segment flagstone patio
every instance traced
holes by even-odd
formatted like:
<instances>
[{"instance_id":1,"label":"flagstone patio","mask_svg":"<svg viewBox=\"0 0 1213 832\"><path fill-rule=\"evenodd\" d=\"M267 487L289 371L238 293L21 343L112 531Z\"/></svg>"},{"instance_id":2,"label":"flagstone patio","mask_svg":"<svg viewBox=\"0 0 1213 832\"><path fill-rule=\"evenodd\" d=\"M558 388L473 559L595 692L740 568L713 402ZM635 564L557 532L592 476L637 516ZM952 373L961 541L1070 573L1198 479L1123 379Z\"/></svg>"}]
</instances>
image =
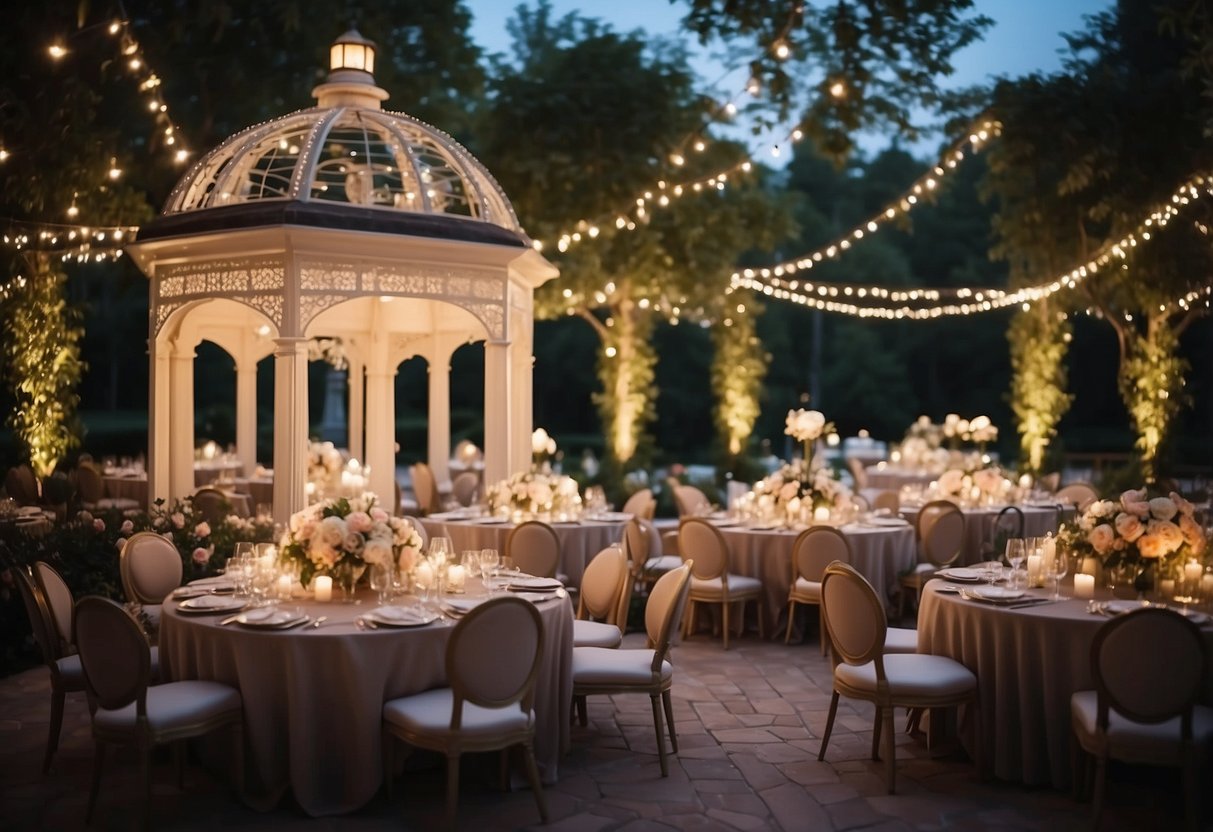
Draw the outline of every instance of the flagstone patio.
<instances>
[{"instance_id":1,"label":"flagstone patio","mask_svg":"<svg viewBox=\"0 0 1213 832\"><path fill-rule=\"evenodd\" d=\"M886 794L882 763L869 760L872 708L843 703L825 763L816 760L830 699L830 665L814 643L789 646L747 638L736 641L727 652L705 634L676 646L674 698L680 753L671 757L669 778L660 779L648 697L590 698L588 728L574 727L572 749L563 761L559 783L547 789L552 832L627 830L910 830L1060 830L1086 828L1090 809L1063 793L981 780L962 753L932 759L922 742L901 733L898 737L898 794ZM84 695L70 695L60 750L48 777L40 774L49 710L47 671L38 668L0 680L0 829L73 829L83 827L92 756ZM310 820L287 800L269 814L252 811L235 800L224 781L196 766L188 767L185 792L177 791L168 755L158 758L154 771L152 822L157 829L432 829L441 824L444 782L441 758L415 753L391 803L380 797L354 815ZM1169 829L1181 826L1179 774L1114 767L1103 829ZM503 793L496 788L496 759L465 759L459 820L461 830L525 829L537 825L533 797L525 790ZM106 773L96 828L130 829L136 820L134 759L121 756ZM625 644L642 647L642 635L632 633ZM1204 818L1213 816L1213 804L1205 794Z\"/></svg>"}]
</instances>

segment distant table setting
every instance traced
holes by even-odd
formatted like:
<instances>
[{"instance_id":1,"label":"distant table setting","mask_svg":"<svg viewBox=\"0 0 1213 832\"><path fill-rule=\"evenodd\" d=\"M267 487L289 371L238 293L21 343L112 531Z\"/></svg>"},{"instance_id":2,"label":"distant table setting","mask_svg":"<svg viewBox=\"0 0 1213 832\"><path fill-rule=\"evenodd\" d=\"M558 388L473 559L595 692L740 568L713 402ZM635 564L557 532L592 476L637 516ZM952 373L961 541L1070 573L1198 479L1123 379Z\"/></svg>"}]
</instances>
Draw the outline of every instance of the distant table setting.
<instances>
[{"instance_id":1,"label":"distant table setting","mask_svg":"<svg viewBox=\"0 0 1213 832\"><path fill-rule=\"evenodd\" d=\"M1007 506L997 505L961 506L965 521L965 541L957 565L969 565L986 559L983 555L983 544L992 539L999 513ZM1061 521L1061 509L1055 504L1039 505L1017 504L1017 508L1023 513L1024 523L1022 537L1040 537L1057 532ZM921 506L902 506L900 515L911 524L915 523Z\"/></svg>"}]
</instances>

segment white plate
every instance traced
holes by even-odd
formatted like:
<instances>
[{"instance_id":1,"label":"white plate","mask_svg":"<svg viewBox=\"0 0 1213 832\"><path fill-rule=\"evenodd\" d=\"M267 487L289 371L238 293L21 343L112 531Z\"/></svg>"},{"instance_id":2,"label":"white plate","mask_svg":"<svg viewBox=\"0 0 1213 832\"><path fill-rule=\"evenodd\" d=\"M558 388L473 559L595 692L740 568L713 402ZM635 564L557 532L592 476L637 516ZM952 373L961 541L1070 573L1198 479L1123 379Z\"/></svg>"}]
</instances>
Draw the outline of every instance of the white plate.
<instances>
[{"instance_id":1,"label":"white plate","mask_svg":"<svg viewBox=\"0 0 1213 832\"><path fill-rule=\"evenodd\" d=\"M904 527L910 524L903 519L892 517L873 517L868 521L871 525L890 527Z\"/></svg>"},{"instance_id":2,"label":"white plate","mask_svg":"<svg viewBox=\"0 0 1213 832\"><path fill-rule=\"evenodd\" d=\"M961 592L961 587L950 585L940 582L933 583L934 591L940 593L955 594Z\"/></svg>"},{"instance_id":3,"label":"white plate","mask_svg":"<svg viewBox=\"0 0 1213 832\"><path fill-rule=\"evenodd\" d=\"M1008 602L1023 598L1025 591L996 586L977 586L964 590L966 596L998 603Z\"/></svg>"},{"instance_id":4,"label":"white plate","mask_svg":"<svg viewBox=\"0 0 1213 832\"><path fill-rule=\"evenodd\" d=\"M237 623L251 627L271 629L281 629L293 626L308 619L307 615L297 608L268 607L250 610L242 614L236 619Z\"/></svg>"},{"instance_id":5,"label":"white plate","mask_svg":"<svg viewBox=\"0 0 1213 832\"><path fill-rule=\"evenodd\" d=\"M533 591L554 591L563 588L563 584L558 580L549 578L515 576L509 580L507 588L512 590Z\"/></svg>"},{"instance_id":6,"label":"white plate","mask_svg":"<svg viewBox=\"0 0 1213 832\"><path fill-rule=\"evenodd\" d=\"M438 619L441 615L431 610L412 607L386 606L374 609L365 616L379 625L404 628L425 626Z\"/></svg>"},{"instance_id":7,"label":"white plate","mask_svg":"<svg viewBox=\"0 0 1213 832\"><path fill-rule=\"evenodd\" d=\"M474 599L454 599L448 598L443 601L444 607L452 614L456 616L464 615L482 603L487 599L482 598Z\"/></svg>"},{"instance_id":8,"label":"white plate","mask_svg":"<svg viewBox=\"0 0 1213 832\"><path fill-rule=\"evenodd\" d=\"M774 524L755 524L749 526L747 530L754 531L769 531L778 529L779 527Z\"/></svg>"},{"instance_id":9,"label":"white plate","mask_svg":"<svg viewBox=\"0 0 1213 832\"><path fill-rule=\"evenodd\" d=\"M224 596L207 594L187 599L178 604L178 611L193 613L217 613L232 612L245 607L245 601L231 596Z\"/></svg>"},{"instance_id":10,"label":"white plate","mask_svg":"<svg viewBox=\"0 0 1213 832\"><path fill-rule=\"evenodd\" d=\"M709 519L709 523L719 528L726 528L736 526L739 522L736 518L732 518L724 517L726 518Z\"/></svg>"},{"instance_id":11,"label":"white plate","mask_svg":"<svg viewBox=\"0 0 1213 832\"><path fill-rule=\"evenodd\" d=\"M981 571L968 568L960 567L941 570L935 575L951 580L965 582L978 582L984 579Z\"/></svg>"},{"instance_id":12,"label":"white plate","mask_svg":"<svg viewBox=\"0 0 1213 832\"><path fill-rule=\"evenodd\" d=\"M622 512L603 512L592 519L602 522L608 522L612 523L627 522L633 518L633 514Z\"/></svg>"},{"instance_id":13,"label":"white plate","mask_svg":"<svg viewBox=\"0 0 1213 832\"><path fill-rule=\"evenodd\" d=\"M499 524L509 523L509 519L500 517L486 516L487 517L474 518L469 521L474 524L482 525Z\"/></svg>"},{"instance_id":14,"label":"white plate","mask_svg":"<svg viewBox=\"0 0 1213 832\"><path fill-rule=\"evenodd\" d=\"M513 591L511 595L533 603L540 603L558 598L562 598L566 596L563 591L551 592L543 592Z\"/></svg>"}]
</instances>

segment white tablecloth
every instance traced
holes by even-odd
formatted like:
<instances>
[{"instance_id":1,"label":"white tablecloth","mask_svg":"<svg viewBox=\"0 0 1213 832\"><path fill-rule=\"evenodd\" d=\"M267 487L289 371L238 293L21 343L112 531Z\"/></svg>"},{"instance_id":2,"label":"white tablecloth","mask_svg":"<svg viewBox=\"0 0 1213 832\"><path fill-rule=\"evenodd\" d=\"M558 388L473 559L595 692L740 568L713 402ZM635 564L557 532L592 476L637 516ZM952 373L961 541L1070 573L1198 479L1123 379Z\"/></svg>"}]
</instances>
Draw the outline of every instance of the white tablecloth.
<instances>
[{"instance_id":1,"label":"white tablecloth","mask_svg":"<svg viewBox=\"0 0 1213 832\"><path fill-rule=\"evenodd\" d=\"M178 613L173 602L166 603L159 630L161 667L169 680L198 679L219 681L239 688L243 696L248 797L255 806L265 809L275 806L289 787L299 805L311 816L335 815L356 810L375 796L382 782L381 710L385 701L445 684L445 648L452 626L449 621L414 629L357 630L353 619L374 607L374 597L363 589L360 605L302 603L309 614L329 616L323 628L270 631L218 626L222 616L189 616ZM535 695L535 752L545 783L557 781L559 758L569 744L569 705L572 693L572 607L565 598L539 604L545 628L544 649ZM479 581L469 581L469 597L480 591Z\"/></svg>"},{"instance_id":2,"label":"white tablecloth","mask_svg":"<svg viewBox=\"0 0 1213 832\"><path fill-rule=\"evenodd\" d=\"M552 523L553 528L559 538L561 553L559 571L568 576L570 585L579 587L586 565L598 552L614 543L622 542L626 523L585 520L575 523ZM429 537L444 535L450 538L456 554L466 550L495 548L504 555L506 537L515 525L511 523L480 524L474 520L447 520L428 517L420 519Z\"/></svg>"},{"instance_id":3,"label":"white tablecloth","mask_svg":"<svg viewBox=\"0 0 1213 832\"><path fill-rule=\"evenodd\" d=\"M972 755L975 733L980 730L979 748L987 771L1004 780L1065 788L1071 783L1070 757L1071 725L1069 702L1072 692L1094 689L1089 652L1097 629L1109 619L1086 612L1086 601L1073 599L1056 604L1010 609L962 599L958 595L938 592L939 581L930 581L923 592L918 619L918 652L951 657L968 667L978 678L980 723L963 725L962 740ZM1213 669L1205 685L1204 702L1213 702ZM1213 654L1213 628L1204 627L1207 649ZM1072 587L1063 586L1063 593L1072 595Z\"/></svg>"},{"instance_id":4,"label":"white tablecloth","mask_svg":"<svg viewBox=\"0 0 1213 832\"><path fill-rule=\"evenodd\" d=\"M963 508L965 523L965 542L957 563L965 565L981 562L986 559L982 554L984 543L992 539L994 526L1002 506L990 507ZM1058 531L1060 512L1056 506L1041 506L1019 505L1024 515L1024 536L1043 536L1051 532L1055 535ZM901 516L911 523L915 523L920 507L902 507Z\"/></svg>"},{"instance_id":5,"label":"white tablecloth","mask_svg":"<svg viewBox=\"0 0 1213 832\"><path fill-rule=\"evenodd\" d=\"M761 531L741 528L721 528L722 533L730 549L731 572L757 578L763 582L767 632L773 635L783 635L778 629L781 616L786 613L788 595L792 579L792 548L799 532L788 530ZM908 570L915 562L915 543L913 529L907 525L899 527L849 525L841 529L851 546L853 566L885 597L897 587L899 573Z\"/></svg>"},{"instance_id":6,"label":"white tablecloth","mask_svg":"<svg viewBox=\"0 0 1213 832\"><path fill-rule=\"evenodd\" d=\"M938 478L938 473L933 473L918 469L911 469L882 464L865 468L868 488L898 491L905 485L925 485Z\"/></svg>"}]
</instances>

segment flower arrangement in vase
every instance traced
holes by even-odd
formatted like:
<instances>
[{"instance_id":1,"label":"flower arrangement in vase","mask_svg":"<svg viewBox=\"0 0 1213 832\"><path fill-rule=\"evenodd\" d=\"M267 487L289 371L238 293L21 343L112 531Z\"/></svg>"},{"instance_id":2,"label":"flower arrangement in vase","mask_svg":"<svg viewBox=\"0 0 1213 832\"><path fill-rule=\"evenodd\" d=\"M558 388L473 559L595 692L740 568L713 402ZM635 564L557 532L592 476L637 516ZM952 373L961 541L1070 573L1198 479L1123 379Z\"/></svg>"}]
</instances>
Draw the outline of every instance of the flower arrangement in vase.
<instances>
[{"instance_id":1,"label":"flower arrangement in vase","mask_svg":"<svg viewBox=\"0 0 1213 832\"><path fill-rule=\"evenodd\" d=\"M576 515L580 513L582 501L576 481L570 477L541 470L534 470L514 475L491 486L486 491L486 499L490 513L499 516L517 516L523 518L530 518L555 512Z\"/></svg>"},{"instance_id":2,"label":"flower arrangement in vase","mask_svg":"<svg viewBox=\"0 0 1213 832\"><path fill-rule=\"evenodd\" d=\"M789 410L785 422L785 434L802 443L806 470L811 470L812 464L813 447L816 441L824 435L835 433L835 425L831 422L827 422L821 411L800 409L798 410Z\"/></svg>"}]
</instances>

